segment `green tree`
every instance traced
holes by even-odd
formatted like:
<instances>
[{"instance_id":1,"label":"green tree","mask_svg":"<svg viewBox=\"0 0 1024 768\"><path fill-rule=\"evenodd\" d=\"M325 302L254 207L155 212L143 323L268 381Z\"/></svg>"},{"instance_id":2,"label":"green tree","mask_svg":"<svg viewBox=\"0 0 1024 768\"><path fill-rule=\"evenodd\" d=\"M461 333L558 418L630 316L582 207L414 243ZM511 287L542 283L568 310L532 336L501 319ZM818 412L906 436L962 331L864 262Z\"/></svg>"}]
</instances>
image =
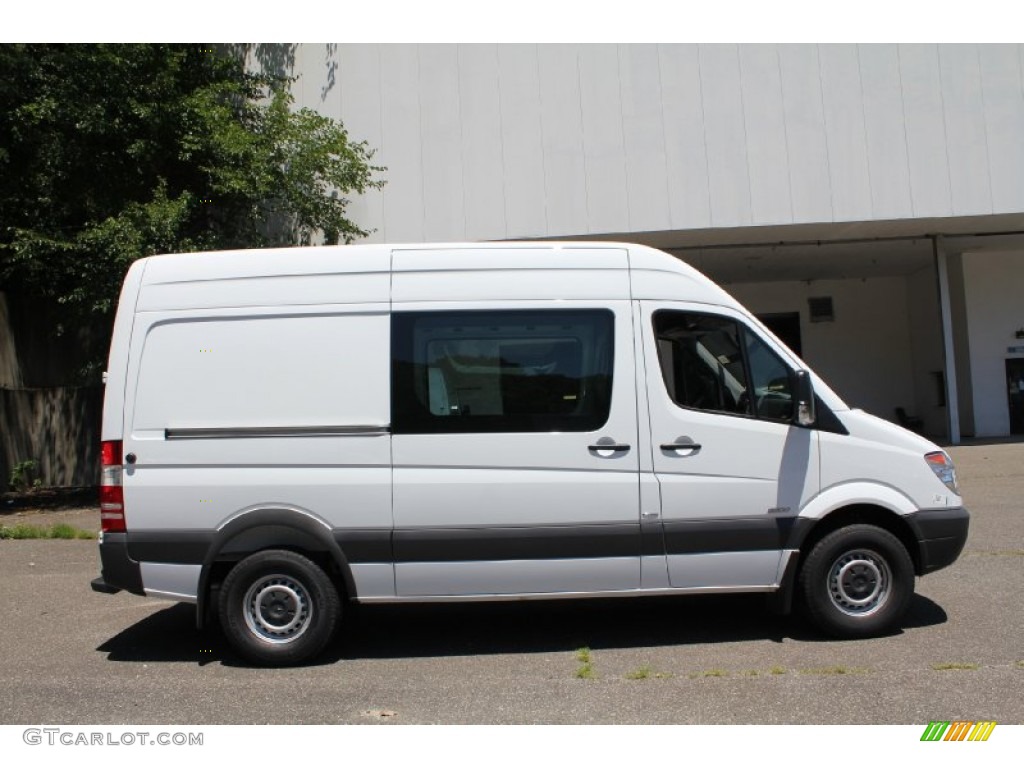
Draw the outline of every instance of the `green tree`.
<instances>
[{"instance_id":1,"label":"green tree","mask_svg":"<svg viewBox=\"0 0 1024 768\"><path fill-rule=\"evenodd\" d=\"M0 288L65 304L68 321L112 311L125 271L136 258L157 253L323 242L348 242L367 233L345 215L347 195L382 185L367 144L352 140L341 124L309 110L292 110L287 78L248 71L237 47L213 49L210 45L0 45L0 272Z\"/></svg>"}]
</instances>

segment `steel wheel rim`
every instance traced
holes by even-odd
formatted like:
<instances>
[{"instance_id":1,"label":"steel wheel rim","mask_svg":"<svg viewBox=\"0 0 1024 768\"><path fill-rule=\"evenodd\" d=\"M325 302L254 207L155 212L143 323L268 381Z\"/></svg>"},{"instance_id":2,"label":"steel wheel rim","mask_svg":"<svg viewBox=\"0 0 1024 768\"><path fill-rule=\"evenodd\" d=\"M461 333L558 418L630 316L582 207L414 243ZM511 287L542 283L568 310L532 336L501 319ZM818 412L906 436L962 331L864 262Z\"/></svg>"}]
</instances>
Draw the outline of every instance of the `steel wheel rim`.
<instances>
[{"instance_id":1,"label":"steel wheel rim","mask_svg":"<svg viewBox=\"0 0 1024 768\"><path fill-rule=\"evenodd\" d=\"M290 643L302 636L310 626L313 615L313 608L307 589L301 582L290 576L282 574L274 574L260 578L246 592L243 607L243 615L250 631L264 641L276 644Z\"/></svg>"},{"instance_id":2,"label":"steel wheel rim","mask_svg":"<svg viewBox=\"0 0 1024 768\"><path fill-rule=\"evenodd\" d=\"M860 617L871 615L881 609L888 599L891 591L892 579L891 570L886 560L874 551L868 550L852 550L843 554L834 561L829 571L827 582L828 593L834 606L846 615Z\"/></svg>"}]
</instances>

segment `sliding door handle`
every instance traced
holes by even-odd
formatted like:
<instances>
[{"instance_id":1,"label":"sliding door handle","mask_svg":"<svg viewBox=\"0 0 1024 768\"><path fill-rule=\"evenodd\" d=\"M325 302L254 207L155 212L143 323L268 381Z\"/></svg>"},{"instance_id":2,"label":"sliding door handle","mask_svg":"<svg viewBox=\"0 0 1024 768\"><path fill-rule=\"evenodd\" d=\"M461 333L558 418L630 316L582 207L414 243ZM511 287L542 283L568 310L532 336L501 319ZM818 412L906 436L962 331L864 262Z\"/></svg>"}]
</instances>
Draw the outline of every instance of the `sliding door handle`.
<instances>
[{"instance_id":1,"label":"sliding door handle","mask_svg":"<svg viewBox=\"0 0 1024 768\"><path fill-rule=\"evenodd\" d=\"M676 443L662 444L660 446L661 450L674 452L687 451L695 453L701 450L702 446L701 444L690 442L674 442Z\"/></svg>"}]
</instances>

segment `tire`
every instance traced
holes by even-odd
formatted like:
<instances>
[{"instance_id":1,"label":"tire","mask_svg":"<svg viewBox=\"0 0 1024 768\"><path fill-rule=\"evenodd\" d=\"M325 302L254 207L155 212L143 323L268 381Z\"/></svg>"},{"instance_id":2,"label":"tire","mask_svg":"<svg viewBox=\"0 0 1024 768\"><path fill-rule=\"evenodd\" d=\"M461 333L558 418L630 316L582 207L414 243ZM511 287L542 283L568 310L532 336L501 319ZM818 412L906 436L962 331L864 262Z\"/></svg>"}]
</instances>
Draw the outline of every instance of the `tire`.
<instances>
[{"instance_id":1,"label":"tire","mask_svg":"<svg viewBox=\"0 0 1024 768\"><path fill-rule=\"evenodd\" d=\"M337 589L321 568L303 555L288 550L268 550L246 557L230 571L221 588L218 608L220 622L230 644L244 658L256 664L267 666L284 666L298 664L319 654L332 638L340 618L341 605Z\"/></svg>"},{"instance_id":2,"label":"tire","mask_svg":"<svg viewBox=\"0 0 1024 768\"><path fill-rule=\"evenodd\" d=\"M858 524L842 528L827 535L813 547L800 570L799 586L804 608L811 621L825 633L842 638L855 638L875 636L894 631L905 614L914 590L914 567L907 550L897 537L885 530L872 525Z\"/></svg>"}]
</instances>

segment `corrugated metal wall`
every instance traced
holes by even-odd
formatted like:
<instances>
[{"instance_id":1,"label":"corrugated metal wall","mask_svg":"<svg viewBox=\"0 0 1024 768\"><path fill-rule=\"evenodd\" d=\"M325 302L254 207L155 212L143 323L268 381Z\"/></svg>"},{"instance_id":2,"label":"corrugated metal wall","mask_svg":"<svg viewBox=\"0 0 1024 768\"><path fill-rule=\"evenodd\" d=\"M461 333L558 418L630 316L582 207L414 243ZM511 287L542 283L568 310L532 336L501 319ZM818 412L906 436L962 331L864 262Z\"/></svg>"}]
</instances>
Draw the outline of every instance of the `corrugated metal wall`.
<instances>
[{"instance_id":1,"label":"corrugated metal wall","mask_svg":"<svg viewBox=\"0 0 1024 768\"><path fill-rule=\"evenodd\" d=\"M301 45L295 53L297 103L343 119L355 138L367 140L388 170L386 188L355 202L351 211L376 241L491 239L994 214L1024 211L1024 46L1013 45Z\"/></svg>"}]
</instances>

